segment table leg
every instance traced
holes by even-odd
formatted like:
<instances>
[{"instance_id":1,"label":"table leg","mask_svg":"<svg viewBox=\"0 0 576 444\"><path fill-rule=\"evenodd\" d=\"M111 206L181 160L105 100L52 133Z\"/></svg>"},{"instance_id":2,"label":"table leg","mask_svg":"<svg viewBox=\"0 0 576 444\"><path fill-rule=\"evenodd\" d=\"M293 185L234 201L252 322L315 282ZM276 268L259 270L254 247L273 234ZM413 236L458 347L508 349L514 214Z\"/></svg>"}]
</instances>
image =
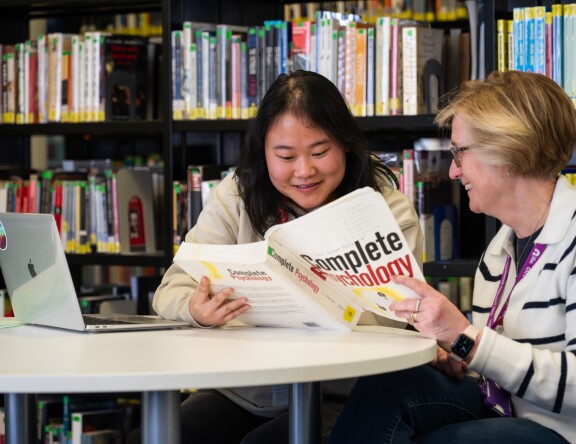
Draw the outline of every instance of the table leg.
<instances>
[{"instance_id":1,"label":"table leg","mask_svg":"<svg viewBox=\"0 0 576 444\"><path fill-rule=\"evenodd\" d=\"M142 419L143 427L142 425L143 444L180 444L180 398L179 391L154 391L143 393L142 398L143 404Z\"/></svg>"},{"instance_id":2,"label":"table leg","mask_svg":"<svg viewBox=\"0 0 576 444\"><path fill-rule=\"evenodd\" d=\"M32 444L37 443L36 428L36 410L35 395L23 394L12 394L4 394L5 402L6 444Z\"/></svg>"},{"instance_id":3,"label":"table leg","mask_svg":"<svg viewBox=\"0 0 576 444\"><path fill-rule=\"evenodd\" d=\"M321 428L321 422L320 405L321 401L320 386L318 381L313 383L294 383L291 387L289 409L289 440L290 444L316 444L320 442Z\"/></svg>"}]
</instances>

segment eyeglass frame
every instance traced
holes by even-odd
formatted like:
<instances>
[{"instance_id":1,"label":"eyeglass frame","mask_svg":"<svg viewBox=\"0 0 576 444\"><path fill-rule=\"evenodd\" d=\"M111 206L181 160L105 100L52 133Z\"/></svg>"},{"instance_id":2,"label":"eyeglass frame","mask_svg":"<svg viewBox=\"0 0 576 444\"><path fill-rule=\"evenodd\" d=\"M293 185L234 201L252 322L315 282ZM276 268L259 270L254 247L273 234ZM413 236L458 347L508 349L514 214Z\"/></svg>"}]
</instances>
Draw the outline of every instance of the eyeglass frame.
<instances>
[{"instance_id":1,"label":"eyeglass frame","mask_svg":"<svg viewBox=\"0 0 576 444\"><path fill-rule=\"evenodd\" d=\"M451 143L450 146L450 151L456 165L459 169L461 167L460 158L461 153L470 149L474 148L474 145L470 145L461 147L459 147Z\"/></svg>"}]
</instances>

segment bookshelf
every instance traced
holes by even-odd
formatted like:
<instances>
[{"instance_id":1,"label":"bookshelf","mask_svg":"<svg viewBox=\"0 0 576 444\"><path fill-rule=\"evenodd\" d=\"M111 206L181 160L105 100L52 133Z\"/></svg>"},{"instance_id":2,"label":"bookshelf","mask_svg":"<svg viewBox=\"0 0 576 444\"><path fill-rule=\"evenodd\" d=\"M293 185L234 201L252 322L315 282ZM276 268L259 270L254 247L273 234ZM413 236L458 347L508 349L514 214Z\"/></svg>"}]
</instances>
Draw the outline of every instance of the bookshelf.
<instances>
[{"instance_id":1,"label":"bookshelf","mask_svg":"<svg viewBox=\"0 0 576 444\"><path fill-rule=\"evenodd\" d=\"M206 155L190 150L195 148L190 140L216 139L213 150L221 150L222 138L228 133L244 133L248 120L208 120L176 121L171 118L171 100L172 80L169 58L164 57L160 67L158 119L142 121L26 124L0 124L0 138L15 149L0 151L0 165L8 163L29 169L31 163L30 136L62 136L77 143L101 138L126 139L136 136L155 140L158 152L164 163L164 190L170 190L174 179L184 175L185 167L182 152L186 152L186 162ZM0 40L9 43L24 41L28 36L28 21L35 19L62 19L62 31L78 32L78 17L89 15L97 16L133 12L160 12L162 25L162 54L171 54L170 33L172 29L179 29L185 20L215 23L244 24L261 24L264 20L282 18L284 2L278 1L254 1L240 5L229 0L221 0L208 7L201 1L165 0L92 0L88 1L70 0L55 0L48 3L37 0L6 0L0 7L2 14ZM401 116L359 117L358 122L370 138L378 140L401 140L409 143L421 137L437 137L437 131L433 123L434 115ZM68 254L69 265L76 269L89 265L107 265L167 267L171 262L173 251L173 237L169 221L163 221L158 251L152 253L110 254ZM473 275L475 260L460 262L452 268L449 264L426 263L424 273L437 276ZM446 29L450 26L465 26L462 20L454 22L444 22L434 25ZM164 199L164 214L172 214L173 204L172 199ZM473 245L468 249L475 256L481 252L482 245ZM222 158L221 154L211 153L209 157L217 160ZM484 222L475 217L475 226ZM73 150L67 150L67 156L73 156ZM92 146L86 143L85 150Z\"/></svg>"}]
</instances>

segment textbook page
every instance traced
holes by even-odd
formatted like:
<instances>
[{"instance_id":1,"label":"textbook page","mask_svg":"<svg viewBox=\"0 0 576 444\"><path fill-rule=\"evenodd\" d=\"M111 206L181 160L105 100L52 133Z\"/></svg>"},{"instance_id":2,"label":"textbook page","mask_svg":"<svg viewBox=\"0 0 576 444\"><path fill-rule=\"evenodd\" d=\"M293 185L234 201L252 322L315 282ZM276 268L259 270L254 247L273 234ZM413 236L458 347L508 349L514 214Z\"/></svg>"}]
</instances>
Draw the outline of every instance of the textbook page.
<instances>
[{"instance_id":1,"label":"textbook page","mask_svg":"<svg viewBox=\"0 0 576 444\"><path fill-rule=\"evenodd\" d=\"M407 275L424 281L424 277L404 237L396 220L382 195L371 188L367 187L355 191L310 213L284 224L271 227L264 237L277 243L282 250L296 252L308 265L310 271L334 290L343 293L367 310L394 320L406 321L397 317L389 309L389 305L395 300L400 300L408 297L419 298L417 294L406 287L393 283L390 278L395 275Z\"/></svg>"},{"instance_id":2,"label":"textbook page","mask_svg":"<svg viewBox=\"0 0 576 444\"><path fill-rule=\"evenodd\" d=\"M198 282L202 276L207 276L211 283L211 295L231 286L235 291L231 298L247 297L251 308L237 318L248 325L262 326L304 328L318 328L330 330L351 330L356 324L362 311L359 305L348 302L345 298L337 299L322 291L305 277L307 272L287 259L285 253L279 253L266 241L246 244L232 245L198 244L182 242L173 261Z\"/></svg>"}]
</instances>

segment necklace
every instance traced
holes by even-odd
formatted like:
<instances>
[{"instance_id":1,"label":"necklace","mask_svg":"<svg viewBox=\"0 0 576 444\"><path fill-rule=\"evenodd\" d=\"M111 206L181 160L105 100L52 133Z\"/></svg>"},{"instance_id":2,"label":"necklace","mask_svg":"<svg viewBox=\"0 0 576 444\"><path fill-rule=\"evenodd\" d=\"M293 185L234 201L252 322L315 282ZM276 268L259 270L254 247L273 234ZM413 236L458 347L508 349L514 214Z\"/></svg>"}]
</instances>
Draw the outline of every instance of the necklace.
<instances>
[{"instance_id":1,"label":"necklace","mask_svg":"<svg viewBox=\"0 0 576 444\"><path fill-rule=\"evenodd\" d=\"M522 260L529 246L531 245L533 236L542 230L538 228L549 208L549 204L552 200L552 196L551 196L548 204L545 208L543 212L535 225L532 233L529 237L527 241L524 245L522 251L518 254L517 254L515 262L517 273L520 267L520 266L524 261ZM518 241L519 239L516 235L516 252L518 253L519 242Z\"/></svg>"}]
</instances>

